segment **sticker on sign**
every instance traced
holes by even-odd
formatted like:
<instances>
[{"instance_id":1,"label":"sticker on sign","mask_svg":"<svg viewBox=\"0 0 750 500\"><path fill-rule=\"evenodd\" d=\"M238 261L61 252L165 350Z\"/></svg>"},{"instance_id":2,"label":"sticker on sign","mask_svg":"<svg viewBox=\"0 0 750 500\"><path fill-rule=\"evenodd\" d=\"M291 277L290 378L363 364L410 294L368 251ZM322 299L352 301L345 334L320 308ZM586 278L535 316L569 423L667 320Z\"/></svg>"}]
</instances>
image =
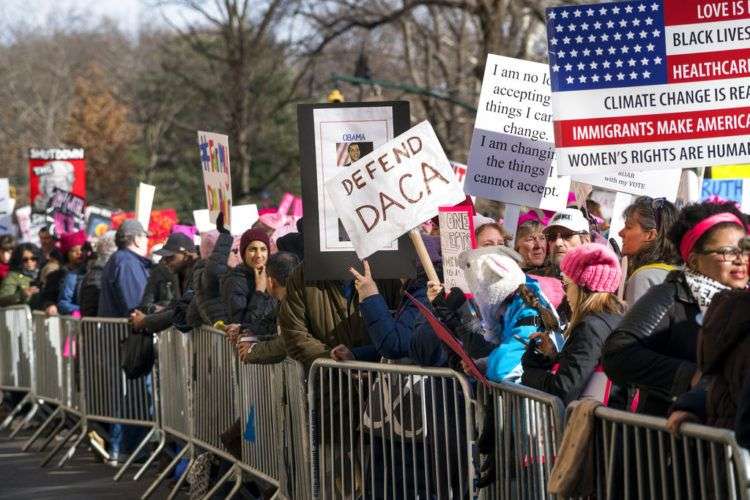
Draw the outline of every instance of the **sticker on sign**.
<instances>
[{"instance_id":1,"label":"sticker on sign","mask_svg":"<svg viewBox=\"0 0 750 500\"><path fill-rule=\"evenodd\" d=\"M450 162L446 156L432 127L427 121L424 121L358 160L336 177L326 182L326 190L354 246L359 259L365 258L426 220L437 215L439 206L454 205L464 200L465 195L456 179Z\"/></svg>"}]
</instances>

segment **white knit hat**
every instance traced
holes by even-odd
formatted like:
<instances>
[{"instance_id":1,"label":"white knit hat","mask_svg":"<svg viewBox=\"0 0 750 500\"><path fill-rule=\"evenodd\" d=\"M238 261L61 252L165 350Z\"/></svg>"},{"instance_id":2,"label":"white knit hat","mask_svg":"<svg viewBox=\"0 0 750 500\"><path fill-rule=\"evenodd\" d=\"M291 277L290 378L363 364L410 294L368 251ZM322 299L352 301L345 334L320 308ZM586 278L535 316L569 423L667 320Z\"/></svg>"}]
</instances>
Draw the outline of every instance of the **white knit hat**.
<instances>
[{"instance_id":1,"label":"white knit hat","mask_svg":"<svg viewBox=\"0 0 750 500\"><path fill-rule=\"evenodd\" d=\"M458 262L463 271L468 285L478 302L483 302L490 306L499 305L515 292L520 285L526 283L526 276L514 259L498 247L486 247L478 249L465 251L459 255Z\"/></svg>"}]
</instances>

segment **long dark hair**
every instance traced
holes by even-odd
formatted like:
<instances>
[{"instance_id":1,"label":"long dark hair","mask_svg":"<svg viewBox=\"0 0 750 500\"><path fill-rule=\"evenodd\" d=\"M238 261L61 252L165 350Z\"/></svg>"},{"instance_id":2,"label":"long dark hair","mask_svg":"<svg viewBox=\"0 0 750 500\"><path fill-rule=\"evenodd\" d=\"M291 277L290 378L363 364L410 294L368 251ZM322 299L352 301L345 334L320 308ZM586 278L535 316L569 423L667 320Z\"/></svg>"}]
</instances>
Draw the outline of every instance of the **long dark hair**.
<instances>
[{"instance_id":1,"label":"long dark hair","mask_svg":"<svg viewBox=\"0 0 750 500\"><path fill-rule=\"evenodd\" d=\"M669 233L678 218L678 212L675 205L663 198L653 198L646 196L640 196L631 205L626 208L623 214L625 218L634 215L638 215L638 222L644 230L656 230L656 239L644 245L632 259L632 264L628 267L633 271L645 265L657 262L676 265L681 263L681 259L675 246L669 237Z\"/></svg>"},{"instance_id":2,"label":"long dark hair","mask_svg":"<svg viewBox=\"0 0 750 500\"><path fill-rule=\"evenodd\" d=\"M13 250L9 263L9 266L12 271L23 272L23 254L26 252L30 252L37 259L37 269L42 265L41 258L42 258L41 249L32 243L22 243Z\"/></svg>"}]
</instances>

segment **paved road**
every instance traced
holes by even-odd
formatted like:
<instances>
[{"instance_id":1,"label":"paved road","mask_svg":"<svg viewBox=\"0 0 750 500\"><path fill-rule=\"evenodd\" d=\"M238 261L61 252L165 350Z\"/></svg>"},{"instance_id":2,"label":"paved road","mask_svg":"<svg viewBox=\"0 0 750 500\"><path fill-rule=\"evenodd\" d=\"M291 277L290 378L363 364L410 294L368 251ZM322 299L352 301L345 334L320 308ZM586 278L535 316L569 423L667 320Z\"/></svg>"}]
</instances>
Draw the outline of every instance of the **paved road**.
<instances>
[{"instance_id":1,"label":"paved road","mask_svg":"<svg viewBox=\"0 0 750 500\"><path fill-rule=\"evenodd\" d=\"M17 435L15 440L10 440L6 431L0 434L0 500L44 500L49 499L60 500L97 499L95 500L137 499L147 488L157 472L152 472L138 482L132 481L133 472L116 484L112 479L116 470L100 462L83 445L74 458L69 461L62 470L51 465L44 469L39 466L44 454L36 452L22 452L21 448L25 440ZM166 488L162 488L152 498L157 499L166 497L167 493ZM25 433L22 437L28 437L31 433Z\"/></svg>"}]
</instances>

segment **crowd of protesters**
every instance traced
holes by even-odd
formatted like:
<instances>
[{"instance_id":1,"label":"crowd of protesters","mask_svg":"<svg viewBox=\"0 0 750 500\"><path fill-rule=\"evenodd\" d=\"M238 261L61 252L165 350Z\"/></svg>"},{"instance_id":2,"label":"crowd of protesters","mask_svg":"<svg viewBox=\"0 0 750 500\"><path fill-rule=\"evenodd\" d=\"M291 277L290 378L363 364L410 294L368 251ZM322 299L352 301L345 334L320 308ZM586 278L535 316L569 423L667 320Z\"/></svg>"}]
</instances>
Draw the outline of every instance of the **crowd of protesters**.
<instances>
[{"instance_id":1,"label":"crowd of protesters","mask_svg":"<svg viewBox=\"0 0 750 500\"><path fill-rule=\"evenodd\" d=\"M176 232L149 258L148 232L137 221L129 220L91 245L83 232L54 237L45 229L40 234L41 247L0 236L0 306L24 304L48 314L131 318L134 331L155 334L173 326L186 333L198 325L220 325L243 363L276 363L288 356L309 368L315 359L378 361L383 358L430 367L467 368L449 348L443 345L408 294L433 311L490 380L518 383L556 395L566 403L592 396L612 407L668 418L668 427L676 433L686 420L734 429L741 444L750 447L750 339L745 304L749 304L747 218L733 203L707 202L688 205L679 210L667 200L638 197L625 211L621 255L608 244L608 228L595 203L587 203L588 209L571 206L551 215L532 210L522 215L514 235L507 232L500 221L475 216L477 249L465 252L459 259L473 298L456 289L443 289L439 229L435 222L422 238L440 281L431 281L418 261L416 277L376 281L377 270L366 261L345 280L306 281L302 232L271 240L272 230L261 224L234 238L218 218L216 231L202 234L199 248L189 236ZM126 427L114 426L109 447L115 460L133 449ZM240 438L239 423L222 436L229 449L236 449ZM627 271L621 268L621 256L628 257Z\"/></svg>"}]
</instances>

